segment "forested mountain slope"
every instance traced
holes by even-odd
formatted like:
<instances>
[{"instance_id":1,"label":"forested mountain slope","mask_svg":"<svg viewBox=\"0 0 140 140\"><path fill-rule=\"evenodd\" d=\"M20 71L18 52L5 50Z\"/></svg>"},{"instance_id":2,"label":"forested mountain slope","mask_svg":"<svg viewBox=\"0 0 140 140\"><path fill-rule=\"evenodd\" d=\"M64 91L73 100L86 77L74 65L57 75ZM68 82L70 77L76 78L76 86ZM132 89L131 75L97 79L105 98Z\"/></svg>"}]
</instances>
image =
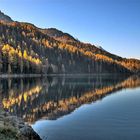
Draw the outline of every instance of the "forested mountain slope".
<instances>
[{"instance_id":1,"label":"forested mountain slope","mask_svg":"<svg viewBox=\"0 0 140 140\"><path fill-rule=\"evenodd\" d=\"M76 73L129 73L135 73L140 71L140 61L133 59L125 59L121 57L112 54L106 51L101 48L94 45L89 44L81 42L68 34L53 28L45 29L41 29L33 25L34 24L15 22L9 19L9 22L4 20L0 16L0 73L23 73L27 74L32 73L61 73L65 74Z\"/></svg>"},{"instance_id":2,"label":"forested mountain slope","mask_svg":"<svg viewBox=\"0 0 140 140\"><path fill-rule=\"evenodd\" d=\"M63 32L54 28L49 28L47 29L43 29L45 30L41 29L41 31L42 31L49 36L54 38L55 39L65 43L73 45L79 48L81 48L85 51L89 51L94 54L98 54L103 55L100 57L104 57L106 56L114 60L119 64L122 65L128 69L134 72L136 72L140 71L140 60L135 59L131 59L123 58L114 54L112 54L109 52L108 52L100 46L97 46L87 43L80 42L80 41L76 39L72 36L67 33L63 33Z\"/></svg>"}]
</instances>

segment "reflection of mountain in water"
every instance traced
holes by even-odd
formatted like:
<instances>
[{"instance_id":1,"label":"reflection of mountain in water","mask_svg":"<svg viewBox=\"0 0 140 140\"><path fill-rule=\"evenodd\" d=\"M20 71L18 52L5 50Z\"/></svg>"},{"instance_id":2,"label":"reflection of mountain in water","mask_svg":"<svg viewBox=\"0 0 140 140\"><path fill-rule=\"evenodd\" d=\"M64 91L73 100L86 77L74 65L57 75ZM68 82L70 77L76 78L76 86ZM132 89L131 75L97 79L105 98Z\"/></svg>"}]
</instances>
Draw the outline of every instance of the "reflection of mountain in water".
<instances>
[{"instance_id":1,"label":"reflection of mountain in water","mask_svg":"<svg viewBox=\"0 0 140 140\"><path fill-rule=\"evenodd\" d=\"M2 99L3 107L15 115L22 117L26 121L31 123L37 120L42 118L51 119L56 119L62 116L70 113L83 104L92 102L102 98L107 95L124 88L131 88L135 87L140 86L140 78L135 76L128 78L116 75L112 76L101 76L87 77L89 76L83 77L56 77L42 78L44 79L38 78L33 78L11 79L2 79L0 82L0 92Z\"/></svg>"}]
</instances>

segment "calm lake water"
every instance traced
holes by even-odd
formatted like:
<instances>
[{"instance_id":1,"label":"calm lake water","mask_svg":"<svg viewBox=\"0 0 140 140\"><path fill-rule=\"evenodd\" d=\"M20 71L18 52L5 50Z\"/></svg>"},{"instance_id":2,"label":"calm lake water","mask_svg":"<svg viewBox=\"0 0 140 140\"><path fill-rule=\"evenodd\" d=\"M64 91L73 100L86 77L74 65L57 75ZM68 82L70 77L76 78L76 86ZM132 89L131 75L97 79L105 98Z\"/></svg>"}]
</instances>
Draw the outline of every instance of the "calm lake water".
<instances>
[{"instance_id":1,"label":"calm lake water","mask_svg":"<svg viewBox=\"0 0 140 140\"><path fill-rule=\"evenodd\" d=\"M136 76L129 77L117 75L113 75L91 76L86 75L84 76L76 75L74 76L57 76L42 78L22 78L4 79L0 79L0 99L5 110L10 112L13 114L23 118L27 123L31 124L33 128L40 136L44 140L101 140L140 140L140 77Z\"/></svg>"}]
</instances>

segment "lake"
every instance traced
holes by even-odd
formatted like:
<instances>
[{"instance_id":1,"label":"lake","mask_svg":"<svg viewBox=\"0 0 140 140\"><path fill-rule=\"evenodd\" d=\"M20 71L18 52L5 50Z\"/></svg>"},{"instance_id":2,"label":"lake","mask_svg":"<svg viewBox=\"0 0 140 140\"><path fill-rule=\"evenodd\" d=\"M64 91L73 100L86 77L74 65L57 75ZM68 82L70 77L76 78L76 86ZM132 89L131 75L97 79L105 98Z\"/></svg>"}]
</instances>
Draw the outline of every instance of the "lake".
<instances>
[{"instance_id":1,"label":"lake","mask_svg":"<svg viewBox=\"0 0 140 140\"><path fill-rule=\"evenodd\" d=\"M0 94L1 106L7 111L13 114L23 118L28 124L32 125L33 129L38 133L43 140L94 140L136 140L140 139L140 132L139 134L140 126L140 76L131 76L131 77L119 75L74 75L64 76L53 76L41 78L26 78L0 78Z\"/></svg>"}]
</instances>

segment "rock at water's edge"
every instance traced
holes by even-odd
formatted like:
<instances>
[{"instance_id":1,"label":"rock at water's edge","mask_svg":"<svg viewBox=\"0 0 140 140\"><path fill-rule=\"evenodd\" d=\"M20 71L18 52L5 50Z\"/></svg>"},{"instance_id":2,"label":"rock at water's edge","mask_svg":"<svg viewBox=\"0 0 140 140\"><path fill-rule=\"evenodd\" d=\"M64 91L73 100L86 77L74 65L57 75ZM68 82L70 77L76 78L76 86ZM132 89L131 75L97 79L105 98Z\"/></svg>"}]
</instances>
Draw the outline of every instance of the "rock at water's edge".
<instances>
[{"instance_id":1,"label":"rock at water's edge","mask_svg":"<svg viewBox=\"0 0 140 140\"><path fill-rule=\"evenodd\" d=\"M11 116L9 113L5 112L0 109L0 140L10 140L8 139L15 140L41 140L41 139L37 133L32 129L32 127L24 123L24 121L22 119L15 116Z\"/></svg>"}]
</instances>

